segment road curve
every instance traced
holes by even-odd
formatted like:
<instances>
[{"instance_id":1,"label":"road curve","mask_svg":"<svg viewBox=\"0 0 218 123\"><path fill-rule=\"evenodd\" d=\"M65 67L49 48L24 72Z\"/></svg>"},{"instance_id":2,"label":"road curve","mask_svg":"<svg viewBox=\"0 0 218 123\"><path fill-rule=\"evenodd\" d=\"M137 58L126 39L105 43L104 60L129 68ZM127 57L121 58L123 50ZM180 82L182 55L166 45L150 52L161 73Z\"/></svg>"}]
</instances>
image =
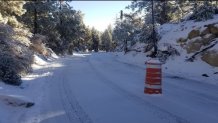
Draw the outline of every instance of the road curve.
<instances>
[{"instance_id":1,"label":"road curve","mask_svg":"<svg viewBox=\"0 0 218 123\"><path fill-rule=\"evenodd\" d=\"M36 105L35 109L28 111L20 121L20 122L25 123L29 122L34 123L114 123L183 123L200 123L217 121L218 119L216 115L218 112L218 91L217 87L188 80L172 78L163 78L163 94L155 96L146 95L143 93L144 85L144 77L145 71L141 68L126 64L117 61L115 55L108 53L95 53L91 54L81 54L59 59L57 62L63 65L61 67L48 69L54 74L44 79L45 83L42 89L42 93L38 106Z\"/></svg>"}]
</instances>

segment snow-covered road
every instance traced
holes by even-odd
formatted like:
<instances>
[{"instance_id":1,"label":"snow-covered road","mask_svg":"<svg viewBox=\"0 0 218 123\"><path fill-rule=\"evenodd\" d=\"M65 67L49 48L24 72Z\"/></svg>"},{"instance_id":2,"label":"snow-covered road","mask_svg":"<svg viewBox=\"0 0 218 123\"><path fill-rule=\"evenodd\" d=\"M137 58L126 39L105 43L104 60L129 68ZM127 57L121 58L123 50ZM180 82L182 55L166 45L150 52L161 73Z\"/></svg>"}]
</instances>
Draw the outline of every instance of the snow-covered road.
<instances>
[{"instance_id":1,"label":"snow-covered road","mask_svg":"<svg viewBox=\"0 0 218 123\"><path fill-rule=\"evenodd\" d=\"M44 81L40 89L40 94L35 94L37 100L35 105L22 114L18 122L25 123L213 123L218 121L218 86L207 84L204 82L200 82L176 78L171 77L167 75L163 75L163 95L146 95L143 93L144 89L144 82L145 72L144 68L125 63L120 62L117 60L115 55L108 53L94 53L92 54L76 54L72 56L58 59L55 63L62 64L58 67L52 67L46 70L53 74L42 79L39 81Z\"/></svg>"}]
</instances>

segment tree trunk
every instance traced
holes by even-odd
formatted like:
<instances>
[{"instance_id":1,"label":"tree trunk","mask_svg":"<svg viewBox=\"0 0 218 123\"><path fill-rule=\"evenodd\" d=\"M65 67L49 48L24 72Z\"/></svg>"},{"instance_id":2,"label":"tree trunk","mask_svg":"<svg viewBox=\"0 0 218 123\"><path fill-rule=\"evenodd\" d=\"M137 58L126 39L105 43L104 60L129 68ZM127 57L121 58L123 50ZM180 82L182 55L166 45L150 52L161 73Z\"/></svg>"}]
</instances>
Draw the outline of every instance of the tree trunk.
<instances>
[{"instance_id":1,"label":"tree trunk","mask_svg":"<svg viewBox=\"0 0 218 123\"><path fill-rule=\"evenodd\" d=\"M158 50L157 46L157 42L156 37L155 27L154 14L154 1L152 0L152 21L153 27L153 31L152 35L153 41L154 52L152 53L151 57L156 57L157 53L157 48Z\"/></svg>"},{"instance_id":2,"label":"tree trunk","mask_svg":"<svg viewBox=\"0 0 218 123\"><path fill-rule=\"evenodd\" d=\"M37 8L37 2L36 4L37 0L35 0L35 4L34 13L34 34L37 34L38 33L37 26L38 28L37 21L37 11L36 6Z\"/></svg>"}]
</instances>

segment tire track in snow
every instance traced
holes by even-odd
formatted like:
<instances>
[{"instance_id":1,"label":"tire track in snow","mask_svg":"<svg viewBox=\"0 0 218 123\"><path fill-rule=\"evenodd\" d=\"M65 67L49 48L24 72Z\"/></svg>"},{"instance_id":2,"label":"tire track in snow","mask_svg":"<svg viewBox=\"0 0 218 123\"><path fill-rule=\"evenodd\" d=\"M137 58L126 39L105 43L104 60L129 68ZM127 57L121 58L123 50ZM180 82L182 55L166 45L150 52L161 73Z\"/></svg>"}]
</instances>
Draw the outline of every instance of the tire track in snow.
<instances>
[{"instance_id":1,"label":"tire track in snow","mask_svg":"<svg viewBox=\"0 0 218 123\"><path fill-rule=\"evenodd\" d=\"M90 61L90 57L89 60L90 67L96 72L92 72L95 73L98 75L99 79L102 79L102 82L113 89L115 91L121 95L122 95L135 102L141 105L144 105L145 110L148 110L146 111L150 112L155 115L162 120L164 121L162 122L175 123L188 123L190 122L183 118L173 114L151 103L128 91L124 89L118 85L116 84L98 70L96 66Z\"/></svg>"},{"instance_id":2,"label":"tire track in snow","mask_svg":"<svg viewBox=\"0 0 218 123\"><path fill-rule=\"evenodd\" d=\"M61 77L63 77L61 82L60 83L60 89L62 97L63 106L65 109L65 110L67 113L69 119L72 123L76 122L74 123L93 123L91 119L88 115L82 108L79 104L69 87L67 83L69 83L65 80L64 76Z\"/></svg>"}]
</instances>

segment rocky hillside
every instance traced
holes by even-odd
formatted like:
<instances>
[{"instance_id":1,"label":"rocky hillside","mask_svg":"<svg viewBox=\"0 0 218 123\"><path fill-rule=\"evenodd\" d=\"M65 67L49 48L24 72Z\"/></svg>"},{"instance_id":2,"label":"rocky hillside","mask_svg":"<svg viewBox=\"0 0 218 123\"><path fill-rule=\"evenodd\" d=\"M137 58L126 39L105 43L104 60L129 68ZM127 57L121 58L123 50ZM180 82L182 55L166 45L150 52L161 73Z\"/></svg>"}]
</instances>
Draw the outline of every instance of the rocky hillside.
<instances>
[{"instance_id":1,"label":"rocky hillside","mask_svg":"<svg viewBox=\"0 0 218 123\"><path fill-rule=\"evenodd\" d=\"M218 84L218 25L218 16L213 17L215 18L207 21L196 22L194 21L186 21L179 23L169 23L162 25L158 28L159 33L161 37L158 43L158 47L159 51L159 56L164 58L163 67L162 71L168 75L170 75L185 78L202 81ZM150 52L143 53L146 47L145 44L136 43L132 48L131 46L132 51L127 53L128 54L119 56L128 61L132 62L139 65L143 67L146 60L151 59L148 57L146 57ZM141 51L140 53L135 51Z\"/></svg>"},{"instance_id":2,"label":"rocky hillside","mask_svg":"<svg viewBox=\"0 0 218 123\"><path fill-rule=\"evenodd\" d=\"M174 24L165 24L159 27L159 32L161 36L161 38L159 42L159 47L162 51L167 49L166 46L169 47L169 46L175 48L179 53L179 55L169 57L165 65L165 70L170 73L174 72L174 74L183 75L181 76L192 78L192 76L196 76L193 78L199 77L201 77L197 79L214 78L210 81L215 82L218 78L218 23L218 17L217 15L213 17L215 18L207 21L202 21L198 22L192 21L185 21L180 23Z\"/></svg>"},{"instance_id":3,"label":"rocky hillside","mask_svg":"<svg viewBox=\"0 0 218 123\"><path fill-rule=\"evenodd\" d=\"M212 66L217 67L218 67L218 49L211 48L218 44L217 43L218 33L218 19L216 15L214 19L203 22L186 21L181 23L175 24L166 24L162 26L161 26L159 30L162 37L160 41L160 45L166 44L170 44L174 47L180 51L185 54L185 56L184 60L189 58L193 59L189 61L194 61L198 57L206 63Z\"/></svg>"},{"instance_id":4,"label":"rocky hillside","mask_svg":"<svg viewBox=\"0 0 218 123\"><path fill-rule=\"evenodd\" d=\"M195 29L194 29L190 32L189 32L187 37L186 38L182 38L184 37L178 39L177 42L183 48L187 51L187 54L191 54L192 53L196 54L201 52L201 59L212 66L214 66L218 67L218 50L210 50L210 46L211 48L216 45L217 41L216 38L218 38L218 22L216 23L205 25L203 27L199 27ZM194 59L193 56L192 58Z\"/></svg>"}]
</instances>

